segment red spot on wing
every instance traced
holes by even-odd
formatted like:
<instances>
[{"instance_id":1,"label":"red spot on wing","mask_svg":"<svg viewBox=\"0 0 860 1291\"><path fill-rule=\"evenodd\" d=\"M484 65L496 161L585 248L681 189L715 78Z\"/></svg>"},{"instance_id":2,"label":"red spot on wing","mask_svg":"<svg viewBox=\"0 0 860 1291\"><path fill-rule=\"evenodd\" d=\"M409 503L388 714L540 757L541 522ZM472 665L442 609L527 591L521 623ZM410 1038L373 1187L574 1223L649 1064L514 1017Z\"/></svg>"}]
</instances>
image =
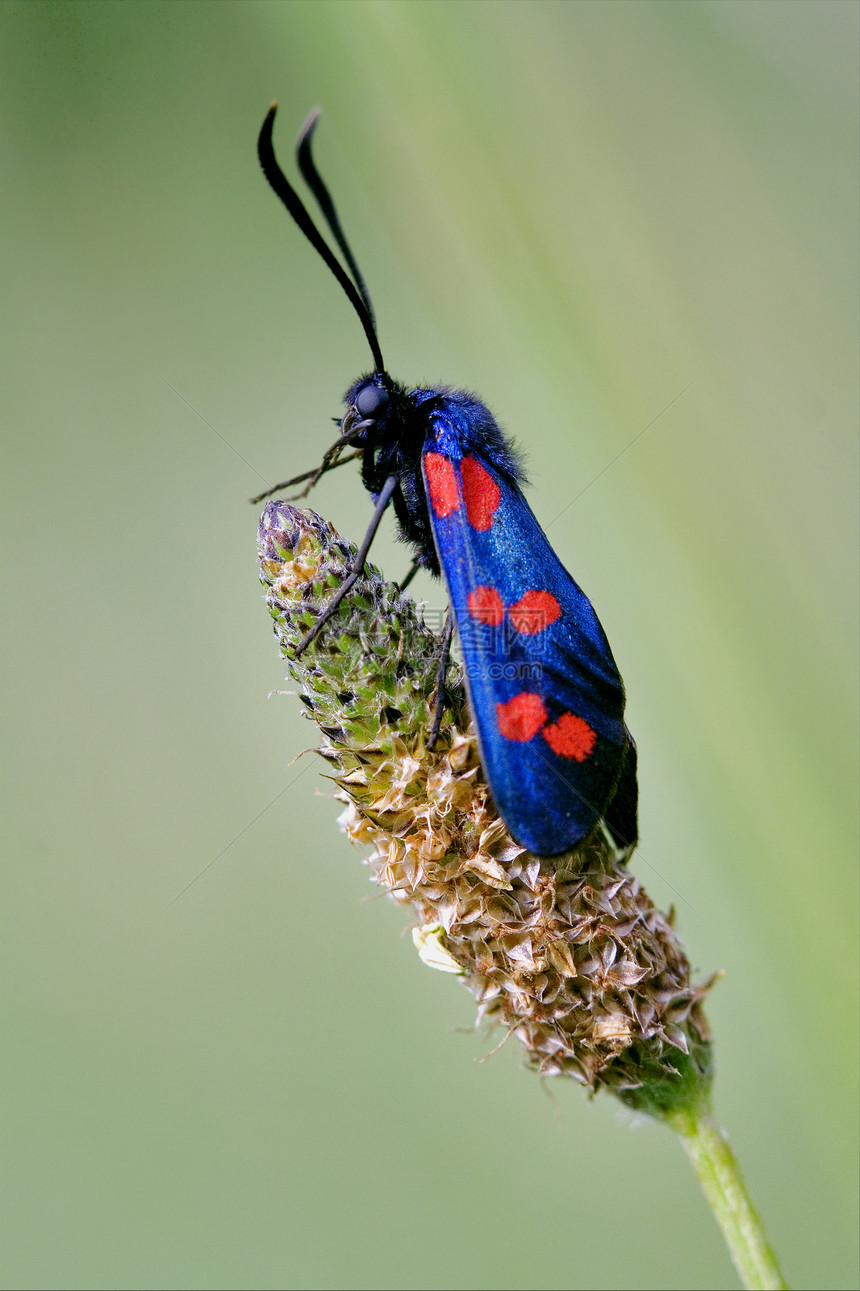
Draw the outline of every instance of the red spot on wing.
<instances>
[{"instance_id":1,"label":"red spot on wing","mask_svg":"<svg viewBox=\"0 0 860 1291\"><path fill-rule=\"evenodd\" d=\"M568 711L560 717L557 723L543 727L543 734L553 751L561 757L582 762L592 753L596 740L596 733L584 719Z\"/></svg>"},{"instance_id":2,"label":"red spot on wing","mask_svg":"<svg viewBox=\"0 0 860 1291\"><path fill-rule=\"evenodd\" d=\"M504 738L519 742L525 742L533 738L545 723L547 718L546 709L539 695L527 692L521 692L506 703L498 703L496 707L498 728Z\"/></svg>"},{"instance_id":3,"label":"red spot on wing","mask_svg":"<svg viewBox=\"0 0 860 1291\"><path fill-rule=\"evenodd\" d=\"M530 590L509 610L511 621L516 631L522 634L532 635L544 630L561 616L561 608L557 600L551 593L541 590Z\"/></svg>"},{"instance_id":4,"label":"red spot on wing","mask_svg":"<svg viewBox=\"0 0 860 1291\"><path fill-rule=\"evenodd\" d=\"M504 617L504 605L498 593L495 589L485 586L479 586L468 594L468 608L471 615L476 621L495 627L501 625Z\"/></svg>"},{"instance_id":5,"label":"red spot on wing","mask_svg":"<svg viewBox=\"0 0 860 1291\"><path fill-rule=\"evenodd\" d=\"M484 467L472 455L462 458L461 467L464 495L469 523L475 529L482 532L490 529L493 522L493 516L500 504L501 492L499 487Z\"/></svg>"},{"instance_id":6,"label":"red spot on wing","mask_svg":"<svg viewBox=\"0 0 860 1291\"><path fill-rule=\"evenodd\" d=\"M456 475L452 462L441 454L427 452L423 458L431 504L434 512L439 518L445 518L460 507L460 500Z\"/></svg>"}]
</instances>

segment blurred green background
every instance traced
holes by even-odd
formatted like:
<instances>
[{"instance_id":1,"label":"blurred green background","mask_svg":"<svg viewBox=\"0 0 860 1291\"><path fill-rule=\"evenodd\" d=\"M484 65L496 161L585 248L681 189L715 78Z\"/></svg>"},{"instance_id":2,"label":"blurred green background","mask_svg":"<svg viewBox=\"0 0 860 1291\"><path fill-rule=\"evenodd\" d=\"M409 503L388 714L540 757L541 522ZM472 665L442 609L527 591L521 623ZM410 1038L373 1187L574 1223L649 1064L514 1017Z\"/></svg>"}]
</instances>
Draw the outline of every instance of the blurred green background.
<instances>
[{"instance_id":1,"label":"blurred green background","mask_svg":"<svg viewBox=\"0 0 860 1291\"><path fill-rule=\"evenodd\" d=\"M558 1081L543 1089L509 1045L480 1065L495 1040L468 1034L473 1002L457 984L418 962L400 910L373 896L359 855L340 835L314 759L290 762L314 737L292 697L266 698L284 677L256 580L253 492L317 462L347 384L370 365L362 331L335 284L262 181L254 138L271 99L281 102L275 142L288 169L293 136L312 104L326 109L316 148L375 299L387 364L401 380L457 383L480 392L529 455L532 504L562 558L595 602L626 680L641 764L642 847L634 866L658 904L673 903L698 972L727 971L709 1004L720 1063L715 1097L788 1278L797 1287L855 1287L855 945L857 270L857 6L853 3L89 3L6 3L0 6L4 252L6 861L4 883L4 1285L16 1287L391 1288L735 1287L737 1281L693 1175L671 1134ZM321 484L312 502L354 539L364 533L370 502L348 468ZM388 526L374 557L395 578L408 565ZM442 593L428 578L415 592L439 607Z\"/></svg>"}]
</instances>

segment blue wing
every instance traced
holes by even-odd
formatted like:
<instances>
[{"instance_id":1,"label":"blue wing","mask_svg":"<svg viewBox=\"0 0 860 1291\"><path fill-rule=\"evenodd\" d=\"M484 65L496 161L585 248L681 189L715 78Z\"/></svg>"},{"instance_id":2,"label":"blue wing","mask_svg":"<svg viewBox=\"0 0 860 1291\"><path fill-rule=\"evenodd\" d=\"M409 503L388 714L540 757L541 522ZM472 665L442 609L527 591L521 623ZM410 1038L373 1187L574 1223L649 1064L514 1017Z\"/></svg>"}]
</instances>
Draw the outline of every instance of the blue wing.
<instances>
[{"instance_id":1,"label":"blue wing","mask_svg":"<svg viewBox=\"0 0 860 1291\"><path fill-rule=\"evenodd\" d=\"M514 838L531 852L551 857L580 842L603 817L621 847L634 843L636 832L636 750L623 722L624 690L605 635L590 602L559 561L517 485L498 471L478 448L464 453L455 427L437 411L423 449L422 465L434 542L450 596L463 652L470 702L485 771L496 806Z\"/></svg>"}]
</instances>

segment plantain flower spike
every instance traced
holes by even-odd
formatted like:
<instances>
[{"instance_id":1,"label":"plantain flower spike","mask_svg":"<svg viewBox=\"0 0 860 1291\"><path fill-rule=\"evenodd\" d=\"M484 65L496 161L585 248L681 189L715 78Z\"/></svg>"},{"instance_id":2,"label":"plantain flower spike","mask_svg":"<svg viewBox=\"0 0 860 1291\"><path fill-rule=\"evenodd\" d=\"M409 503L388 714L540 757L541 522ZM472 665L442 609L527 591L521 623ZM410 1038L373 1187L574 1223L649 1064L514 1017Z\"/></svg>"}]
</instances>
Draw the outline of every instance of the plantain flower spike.
<instances>
[{"instance_id":1,"label":"plantain flower spike","mask_svg":"<svg viewBox=\"0 0 860 1291\"><path fill-rule=\"evenodd\" d=\"M521 1042L527 1064L543 1075L569 1075L593 1092L606 1087L630 1107L662 1118L707 1104L711 1073L711 1039L701 1002L712 982L696 985L672 921L655 908L602 826L564 857L538 858L515 844L495 810L481 767L459 668L452 663L446 681L447 704L436 747L426 747L435 707L440 640L424 623L418 606L370 564L318 637L296 659L293 653L357 554L320 516L275 500L266 506L259 527L260 570L278 641L307 712L319 729L319 746L345 807L341 822L350 839L370 849L368 862L373 877L398 903L411 907L417 951L428 965L458 975L477 1000L479 1022L498 1023Z\"/></svg>"}]
</instances>

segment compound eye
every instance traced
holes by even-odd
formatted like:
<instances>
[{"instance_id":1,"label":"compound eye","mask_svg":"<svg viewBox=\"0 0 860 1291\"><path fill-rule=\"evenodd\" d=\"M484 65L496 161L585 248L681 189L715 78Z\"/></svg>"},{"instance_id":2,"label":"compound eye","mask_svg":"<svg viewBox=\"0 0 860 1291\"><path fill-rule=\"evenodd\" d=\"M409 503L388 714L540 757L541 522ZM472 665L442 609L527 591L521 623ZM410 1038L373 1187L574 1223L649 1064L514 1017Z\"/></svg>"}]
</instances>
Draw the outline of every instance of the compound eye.
<instances>
[{"instance_id":1,"label":"compound eye","mask_svg":"<svg viewBox=\"0 0 860 1291\"><path fill-rule=\"evenodd\" d=\"M355 408L363 419L376 421L380 419L387 409L389 404L389 396L387 391L382 387L372 384L368 384L361 389L355 399Z\"/></svg>"}]
</instances>

